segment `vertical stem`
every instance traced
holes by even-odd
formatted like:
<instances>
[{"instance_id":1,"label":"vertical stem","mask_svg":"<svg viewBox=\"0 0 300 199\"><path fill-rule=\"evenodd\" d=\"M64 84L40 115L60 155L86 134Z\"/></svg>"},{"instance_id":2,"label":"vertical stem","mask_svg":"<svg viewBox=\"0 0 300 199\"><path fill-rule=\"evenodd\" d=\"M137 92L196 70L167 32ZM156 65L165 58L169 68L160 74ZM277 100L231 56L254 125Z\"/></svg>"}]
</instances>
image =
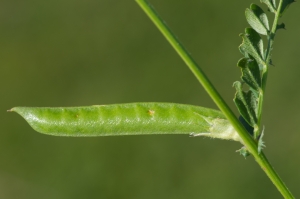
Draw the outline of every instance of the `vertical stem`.
<instances>
[{"instance_id":1,"label":"vertical stem","mask_svg":"<svg viewBox=\"0 0 300 199\"><path fill-rule=\"evenodd\" d=\"M257 132L253 133L259 135L260 131L262 114L263 102L264 95L265 93L269 67L271 58L271 52L273 48L274 40L277 29L278 22L280 15L281 8L282 6L283 0L279 0L281 1L279 2L273 23L270 33L268 36L268 43L265 61L266 61L266 66L263 71L262 74L262 92L259 98L258 107L258 127Z\"/></svg>"},{"instance_id":2,"label":"vertical stem","mask_svg":"<svg viewBox=\"0 0 300 199\"><path fill-rule=\"evenodd\" d=\"M161 32L169 42L171 45L187 65L202 85L209 95L231 123L242 139L245 145L250 152L254 157L257 162L265 172L266 174L281 193L285 198L294 198L291 193L280 178L263 153L258 154L257 148L257 144L248 133L235 116L232 111L220 95L204 73L191 56L185 49L181 43L177 39L156 12L150 5L146 0L135 0Z\"/></svg>"}]
</instances>

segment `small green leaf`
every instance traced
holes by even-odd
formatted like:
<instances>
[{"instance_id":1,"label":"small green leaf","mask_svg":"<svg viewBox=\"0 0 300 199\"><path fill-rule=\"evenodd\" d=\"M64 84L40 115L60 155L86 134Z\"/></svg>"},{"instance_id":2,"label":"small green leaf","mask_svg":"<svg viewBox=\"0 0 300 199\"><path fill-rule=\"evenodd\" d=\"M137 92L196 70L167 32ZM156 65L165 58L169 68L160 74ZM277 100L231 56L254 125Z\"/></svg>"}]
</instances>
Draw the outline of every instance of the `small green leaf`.
<instances>
[{"instance_id":1,"label":"small green leaf","mask_svg":"<svg viewBox=\"0 0 300 199\"><path fill-rule=\"evenodd\" d=\"M262 2L260 3L265 3L267 6L269 10L270 11L274 13L276 13L276 5L275 0L259 0Z\"/></svg>"},{"instance_id":2,"label":"small green leaf","mask_svg":"<svg viewBox=\"0 0 300 199\"><path fill-rule=\"evenodd\" d=\"M283 23L279 24L278 24L276 28L276 31L280 29L285 29L285 24Z\"/></svg>"},{"instance_id":3,"label":"small green leaf","mask_svg":"<svg viewBox=\"0 0 300 199\"><path fill-rule=\"evenodd\" d=\"M250 55L256 60L260 67L267 67L265 61L264 62L265 57L263 48L263 44L262 40L260 36L254 29L250 28L246 28L244 34L240 34L240 35L243 39L243 41L241 45L239 47L241 52L244 52Z\"/></svg>"},{"instance_id":4,"label":"small green leaf","mask_svg":"<svg viewBox=\"0 0 300 199\"><path fill-rule=\"evenodd\" d=\"M280 12L280 14L281 18L282 16L289 6L294 2L297 2L293 0L283 0L282 6Z\"/></svg>"},{"instance_id":5,"label":"small green leaf","mask_svg":"<svg viewBox=\"0 0 300 199\"><path fill-rule=\"evenodd\" d=\"M267 16L262 9L258 6L254 4L251 4L250 9L248 7L246 10L245 15L248 22L251 27L259 33L263 35L267 35L269 32L269 24Z\"/></svg>"},{"instance_id":6,"label":"small green leaf","mask_svg":"<svg viewBox=\"0 0 300 199\"><path fill-rule=\"evenodd\" d=\"M252 137L254 133L254 128L247 123L249 122L246 122L244 118L240 115L239 118L238 118L241 123L245 128Z\"/></svg>"},{"instance_id":7,"label":"small green leaf","mask_svg":"<svg viewBox=\"0 0 300 199\"><path fill-rule=\"evenodd\" d=\"M269 65L274 66L276 65L273 64L273 60L271 58L269 61Z\"/></svg>"},{"instance_id":8,"label":"small green leaf","mask_svg":"<svg viewBox=\"0 0 300 199\"><path fill-rule=\"evenodd\" d=\"M239 47L239 50L244 57L249 58L249 54L243 50L243 49Z\"/></svg>"},{"instance_id":9,"label":"small green leaf","mask_svg":"<svg viewBox=\"0 0 300 199\"><path fill-rule=\"evenodd\" d=\"M77 137L100 136L135 135L160 134L189 134L192 136L204 136L221 139L238 141L242 143L242 140L222 112L215 110L197 106L169 103L130 103L128 104L121 104L64 108L62 107L51 108L43 107L16 107L10 110L19 114L26 120L33 129L40 133L57 136L70 136Z\"/></svg>"},{"instance_id":10,"label":"small green leaf","mask_svg":"<svg viewBox=\"0 0 300 199\"><path fill-rule=\"evenodd\" d=\"M250 153L246 148L245 146L240 149L235 152L239 152L240 156L241 155L245 158L249 156L250 154Z\"/></svg>"},{"instance_id":11,"label":"small green leaf","mask_svg":"<svg viewBox=\"0 0 300 199\"><path fill-rule=\"evenodd\" d=\"M235 96L234 101L240 113L247 123L253 127L257 124L257 118L256 114L257 106L256 97L254 93L250 90L246 92L243 91L241 83L237 81L237 82L234 83L234 87L236 88L236 92Z\"/></svg>"},{"instance_id":12,"label":"small green leaf","mask_svg":"<svg viewBox=\"0 0 300 199\"><path fill-rule=\"evenodd\" d=\"M276 1L277 0L271 0L272 4L274 7L275 8L277 8Z\"/></svg>"},{"instance_id":13,"label":"small green leaf","mask_svg":"<svg viewBox=\"0 0 300 199\"><path fill-rule=\"evenodd\" d=\"M251 120L246 106L245 107L246 101L244 97L244 92L242 91L241 84L239 81L235 81L233 85L235 87L236 91L235 98L234 97L234 102L236 106L237 107L240 114L248 124L252 126L251 124Z\"/></svg>"},{"instance_id":14,"label":"small green leaf","mask_svg":"<svg viewBox=\"0 0 300 199\"><path fill-rule=\"evenodd\" d=\"M259 67L255 59L245 58L243 58L239 60L237 65L241 68L242 74L242 75L241 79L251 88L258 93L260 92L261 88L261 76L260 72Z\"/></svg>"}]
</instances>

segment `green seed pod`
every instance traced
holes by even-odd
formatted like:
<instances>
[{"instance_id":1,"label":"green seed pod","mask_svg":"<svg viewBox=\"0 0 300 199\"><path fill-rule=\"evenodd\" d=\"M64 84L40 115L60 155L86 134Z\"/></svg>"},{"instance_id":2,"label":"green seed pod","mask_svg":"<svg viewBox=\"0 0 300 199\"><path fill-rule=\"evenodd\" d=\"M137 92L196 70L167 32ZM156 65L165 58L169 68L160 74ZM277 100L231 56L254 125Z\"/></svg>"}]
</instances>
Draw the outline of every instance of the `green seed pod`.
<instances>
[{"instance_id":1,"label":"green seed pod","mask_svg":"<svg viewBox=\"0 0 300 199\"><path fill-rule=\"evenodd\" d=\"M189 134L192 136L206 136L210 137L230 140L241 141L240 138L224 115L220 111L196 106L170 103L130 103L128 104L103 105L79 107L57 108L16 107L10 110L18 113L26 120L33 129L41 133L58 136L103 136L126 135L164 134Z\"/></svg>"}]
</instances>

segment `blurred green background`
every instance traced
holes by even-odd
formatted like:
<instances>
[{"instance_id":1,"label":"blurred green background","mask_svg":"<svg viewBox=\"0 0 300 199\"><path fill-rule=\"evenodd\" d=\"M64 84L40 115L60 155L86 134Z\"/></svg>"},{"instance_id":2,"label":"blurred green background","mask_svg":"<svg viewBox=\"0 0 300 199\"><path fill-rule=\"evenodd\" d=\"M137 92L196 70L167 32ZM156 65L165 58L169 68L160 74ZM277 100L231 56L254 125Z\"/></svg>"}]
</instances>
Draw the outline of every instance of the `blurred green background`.
<instances>
[{"instance_id":1,"label":"blurred green background","mask_svg":"<svg viewBox=\"0 0 300 199\"><path fill-rule=\"evenodd\" d=\"M0 140L0 199L68 199L99 198L103 199L128 198L132 199L231 198L257 199L262 198L282 198L267 177L251 157L245 159L234 151L241 147L239 143L201 138L192 138L182 135L80 138L51 137L34 132L20 116L5 111L15 106L74 106L134 102L172 102L190 104L216 108L213 102L170 46L133 0L119 1L97 0L51 0L46 1L34 0L1 0L0 13L0 87L1 91L0 106L1 129ZM236 64L241 55L237 48L241 41L239 35L248 25L244 16L244 11L252 1L217 1L201 0L196 1L150 0L153 5L200 65L229 104L234 109L232 99L235 91L232 87L233 82L240 79L240 72ZM270 68L263 117L265 128L266 154L295 196L300 196L300 153L299 136L300 124L299 91L300 77L299 56L300 33L298 4L293 4L282 19L286 23L287 31L278 32L275 45L273 62L275 66Z\"/></svg>"}]
</instances>

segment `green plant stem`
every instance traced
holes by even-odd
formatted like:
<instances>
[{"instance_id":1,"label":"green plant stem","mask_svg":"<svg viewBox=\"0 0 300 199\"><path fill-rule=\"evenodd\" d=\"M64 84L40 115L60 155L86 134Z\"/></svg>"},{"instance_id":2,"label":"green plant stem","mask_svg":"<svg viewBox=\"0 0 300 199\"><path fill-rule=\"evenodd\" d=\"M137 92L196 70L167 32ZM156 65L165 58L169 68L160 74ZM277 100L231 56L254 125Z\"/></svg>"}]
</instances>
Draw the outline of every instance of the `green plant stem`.
<instances>
[{"instance_id":1,"label":"green plant stem","mask_svg":"<svg viewBox=\"0 0 300 199\"><path fill-rule=\"evenodd\" d=\"M263 153L258 154L257 144L248 133L238 120L232 111L203 72L194 60L185 49L182 44L178 41L174 35L159 16L156 12L146 0L135 0L143 10L157 27L169 42L175 50L187 65L202 85L209 95L231 123L238 133L243 140L244 144L267 175L285 198L294 198L293 196L273 168Z\"/></svg>"},{"instance_id":2,"label":"green plant stem","mask_svg":"<svg viewBox=\"0 0 300 199\"><path fill-rule=\"evenodd\" d=\"M265 61L266 61L266 66L263 70L262 75L262 91L261 95L259 99L258 106L258 127L257 132L254 132L255 135L259 135L260 134L261 120L262 116L263 98L265 93L269 67L271 58L271 52L273 48L274 40L277 29L278 21L280 17L280 11L282 6L283 0L280 0L280 1L278 5L277 11L275 14L275 15L271 31L268 36L268 43Z\"/></svg>"}]
</instances>

